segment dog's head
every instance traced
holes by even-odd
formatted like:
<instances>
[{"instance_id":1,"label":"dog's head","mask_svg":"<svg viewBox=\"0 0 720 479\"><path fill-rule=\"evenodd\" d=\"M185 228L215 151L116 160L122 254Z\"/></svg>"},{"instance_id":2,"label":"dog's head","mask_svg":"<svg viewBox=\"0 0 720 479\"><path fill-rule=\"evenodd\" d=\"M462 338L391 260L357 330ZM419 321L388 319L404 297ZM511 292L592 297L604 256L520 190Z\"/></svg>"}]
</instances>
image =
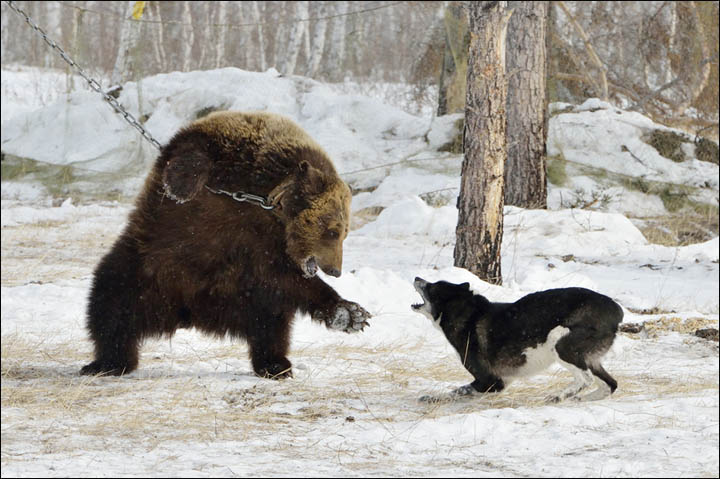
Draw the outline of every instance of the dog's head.
<instances>
[{"instance_id":1,"label":"dog's head","mask_svg":"<svg viewBox=\"0 0 720 479\"><path fill-rule=\"evenodd\" d=\"M471 290L468 281L459 285L443 281L431 283L419 277L415 277L414 286L424 302L411 305L412 310L422 314L429 318L437 328L442 329L442 317L448 303L466 295Z\"/></svg>"}]
</instances>

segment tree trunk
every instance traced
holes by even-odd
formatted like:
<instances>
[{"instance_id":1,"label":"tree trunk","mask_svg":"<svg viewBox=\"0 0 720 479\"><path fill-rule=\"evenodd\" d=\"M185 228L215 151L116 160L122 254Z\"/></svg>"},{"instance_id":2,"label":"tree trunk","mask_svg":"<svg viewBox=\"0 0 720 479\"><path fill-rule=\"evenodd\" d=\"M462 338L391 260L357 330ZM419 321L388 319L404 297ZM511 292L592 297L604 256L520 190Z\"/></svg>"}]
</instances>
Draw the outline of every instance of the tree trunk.
<instances>
[{"instance_id":1,"label":"tree trunk","mask_svg":"<svg viewBox=\"0 0 720 479\"><path fill-rule=\"evenodd\" d=\"M462 166L461 188L458 203L459 213L454 254L455 265L469 270L481 279L494 284L501 284L501 246L503 226L504 188L504 165L506 158L506 113L505 37L510 13L504 2L472 2L468 3L470 40L470 48L468 58L466 105L463 147L465 155Z\"/></svg>"},{"instance_id":2,"label":"tree trunk","mask_svg":"<svg viewBox=\"0 0 720 479\"><path fill-rule=\"evenodd\" d=\"M508 2L514 11L508 27L506 58L508 76L507 109L507 161L505 167L505 204L526 208L547 208L546 170L545 165L547 128L546 73L547 69L546 38L549 2Z\"/></svg>"},{"instance_id":3,"label":"tree trunk","mask_svg":"<svg viewBox=\"0 0 720 479\"><path fill-rule=\"evenodd\" d=\"M217 22L220 26L217 27L216 53L214 61L214 67L219 68L223 66L225 62L225 43L227 39L226 32L228 28L224 25L228 23L227 6L227 2L221 1L217 3L218 8L217 17Z\"/></svg>"},{"instance_id":4,"label":"tree trunk","mask_svg":"<svg viewBox=\"0 0 720 479\"><path fill-rule=\"evenodd\" d=\"M60 23L62 16L60 11L58 11L60 5L54 2L43 2L45 10L47 22L43 25L50 38L56 39L61 38L62 30ZM43 65L47 68L53 67L58 56L53 49L47 48L45 50L44 61ZM7 15L3 15L3 24L2 29L3 35L6 39L7 29L5 24ZM3 45L8 44L4 42Z\"/></svg>"},{"instance_id":5,"label":"tree trunk","mask_svg":"<svg viewBox=\"0 0 720 479\"><path fill-rule=\"evenodd\" d=\"M252 1L251 4L252 8L253 20L257 25L258 45L258 70L264 72L267 68L265 49L264 33L263 31L262 18L260 12L259 6L257 1Z\"/></svg>"},{"instance_id":6,"label":"tree trunk","mask_svg":"<svg viewBox=\"0 0 720 479\"><path fill-rule=\"evenodd\" d=\"M111 76L111 84L116 85L124 82L135 74L134 56L132 50L134 50L140 34L140 23L133 20L133 9L136 2L133 1L126 2L128 14L125 21L122 22L122 26L119 46L114 67Z\"/></svg>"},{"instance_id":7,"label":"tree trunk","mask_svg":"<svg viewBox=\"0 0 720 479\"><path fill-rule=\"evenodd\" d=\"M456 73L456 68L448 35L447 29L444 29L443 34L445 40L444 45L443 61L441 66L440 77L438 84L438 103L437 116L440 116L448 114L448 91L453 78Z\"/></svg>"},{"instance_id":8,"label":"tree trunk","mask_svg":"<svg viewBox=\"0 0 720 479\"><path fill-rule=\"evenodd\" d=\"M72 31L71 29L72 34L70 46L70 56L77 61L79 60L78 51L79 53L78 34L79 26L82 21L82 10L73 9ZM65 69L66 73L66 92L69 93L75 90L74 78L75 72L68 64Z\"/></svg>"},{"instance_id":9,"label":"tree trunk","mask_svg":"<svg viewBox=\"0 0 720 479\"><path fill-rule=\"evenodd\" d=\"M182 6L183 8L181 18L183 24L183 36L181 37L182 43L182 71L186 72L191 70L192 62L192 49L194 42L194 30L192 25L191 2L189 1L184 1Z\"/></svg>"},{"instance_id":10,"label":"tree trunk","mask_svg":"<svg viewBox=\"0 0 720 479\"><path fill-rule=\"evenodd\" d=\"M342 81L345 75L343 70L345 54L346 38L346 27L347 17L345 14L348 9L348 1L339 1L333 2L334 10L334 14L339 15L332 20L331 36L326 66L324 75L326 79L333 82Z\"/></svg>"},{"instance_id":11,"label":"tree trunk","mask_svg":"<svg viewBox=\"0 0 720 479\"><path fill-rule=\"evenodd\" d=\"M211 27L207 27L198 31L200 37L198 40L198 45L200 52L194 63L193 67L197 69L206 69L210 65L211 69L215 59L207 60L208 54L208 45L213 45L217 47L216 32L216 28ZM212 22L212 14L211 7L214 2L197 2L201 4L198 6L196 11L199 18L200 18L199 23L206 25L210 25ZM224 2L216 2L221 4Z\"/></svg>"},{"instance_id":12,"label":"tree trunk","mask_svg":"<svg viewBox=\"0 0 720 479\"><path fill-rule=\"evenodd\" d=\"M464 111L466 96L467 69L469 42L467 19L467 13L460 2L449 2L444 11L443 23L445 32L445 48L439 88L438 115L455 113Z\"/></svg>"},{"instance_id":13,"label":"tree trunk","mask_svg":"<svg viewBox=\"0 0 720 479\"><path fill-rule=\"evenodd\" d=\"M307 22L303 21L295 21L292 25L287 43L282 43L283 38L278 38L278 45L285 45L284 52L278 56L280 57L277 63L277 67L280 72L287 75L292 75L295 71L297 60L302 44L303 37L305 33ZM308 1L293 2L296 6L294 18L299 19L308 19Z\"/></svg>"},{"instance_id":14,"label":"tree trunk","mask_svg":"<svg viewBox=\"0 0 720 479\"><path fill-rule=\"evenodd\" d=\"M164 30L164 26L162 22L162 17L160 9L160 2L151 2L151 6L153 6L152 14L157 23L154 28L156 36L156 39L153 45L155 56L159 71L164 72L167 68L167 64L165 48Z\"/></svg>"}]
</instances>

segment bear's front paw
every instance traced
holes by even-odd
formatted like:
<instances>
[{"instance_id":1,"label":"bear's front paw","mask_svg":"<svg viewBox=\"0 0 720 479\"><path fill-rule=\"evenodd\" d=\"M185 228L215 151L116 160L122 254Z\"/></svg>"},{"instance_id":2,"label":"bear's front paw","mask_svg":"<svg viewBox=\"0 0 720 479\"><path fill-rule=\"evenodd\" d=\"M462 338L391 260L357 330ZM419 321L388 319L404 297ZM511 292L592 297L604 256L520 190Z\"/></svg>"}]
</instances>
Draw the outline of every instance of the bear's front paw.
<instances>
[{"instance_id":1,"label":"bear's front paw","mask_svg":"<svg viewBox=\"0 0 720 479\"><path fill-rule=\"evenodd\" d=\"M350 333L362 331L365 326L369 326L367 321L372 315L358 304L351 301L341 300L336 306L334 311L329 314L322 314L316 315L316 318L324 321L329 329L338 330Z\"/></svg>"},{"instance_id":2,"label":"bear's front paw","mask_svg":"<svg viewBox=\"0 0 720 479\"><path fill-rule=\"evenodd\" d=\"M268 360L264 358L253 360L253 368L256 375L263 378L276 380L288 378L292 378L293 376L291 362L286 358L277 358Z\"/></svg>"}]
</instances>

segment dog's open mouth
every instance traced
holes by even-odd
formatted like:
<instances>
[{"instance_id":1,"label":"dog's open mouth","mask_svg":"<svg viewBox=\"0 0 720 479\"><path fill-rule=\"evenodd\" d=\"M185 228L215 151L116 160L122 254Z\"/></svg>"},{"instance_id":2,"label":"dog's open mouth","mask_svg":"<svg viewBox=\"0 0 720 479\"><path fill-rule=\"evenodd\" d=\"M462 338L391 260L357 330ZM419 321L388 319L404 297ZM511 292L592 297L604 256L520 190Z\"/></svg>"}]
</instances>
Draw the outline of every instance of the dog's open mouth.
<instances>
[{"instance_id":1,"label":"dog's open mouth","mask_svg":"<svg viewBox=\"0 0 720 479\"><path fill-rule=\"evenodd\" d=\"M310 257L306 258L302 265L303 274L305 278L312 278L317 274L318 268L317 262L315 256Z\"/></svg>"},{"instance_id":2,"label":"dog's open mouth","mask_svg":"<svg viewBox=\"0 0 720 479\"><path fill-rule=\"evenodd\" d=\"M413 285L415 289L419 294L422 300L422 302L412 304L411 307L414 310L420 310L424 308L426 299L424 293L424 286L428 283L421 278L417 277L414 282Z\"/></svg>"}]
</instances>

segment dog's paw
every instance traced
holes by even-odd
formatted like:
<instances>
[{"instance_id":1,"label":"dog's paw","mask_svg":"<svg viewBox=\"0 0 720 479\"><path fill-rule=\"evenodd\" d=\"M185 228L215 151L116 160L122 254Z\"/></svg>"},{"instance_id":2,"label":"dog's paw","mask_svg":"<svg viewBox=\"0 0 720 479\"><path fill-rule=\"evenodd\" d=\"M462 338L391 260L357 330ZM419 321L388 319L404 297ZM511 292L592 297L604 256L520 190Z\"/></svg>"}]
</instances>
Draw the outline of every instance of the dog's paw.
<instances>
[{"instance_id":1,"label":"dog's paw","mask_svg":"<svg viewBox=\"0 0 720 479\"><path fill-rule=\"evenodd\" d=\"M457 388L453 390L451 394L457 396L468 396L473 395L477 392L471 384L468 384Z\"/></svg>"},{"instance_id":2,"label":"dog's paw","mask_svg":"<svg viewBox=\"0 0 720 479\"><path fill-rule=\"evenodd\" d=\"M464 399L476 394L477 392L471 384L469 384L453 389L451 392L437 395L427 395L421 396L418 400L419 402L430 403L452 402L457 400Z\"/></svg>"},{"instance_id":3,"label":"dog's paw","mask_svg":"<svg viewBox=\"0 0 720 479\"><path fill-rule=\"evenodd\" d=\"M418 398L418 402L430 404L448 403L457 400L457 396L456 396L451 393L442 393L444 394L432 395L424 395Z\"/></svg>"},{"instance_id":4,"label":"dog's paw","mask_svg":"<svg viewBox=\"0 0 720 479\"><path fill-rule=\"evenodd\" d=\"M440 401L440 399L436 396L428 395L424 395L418 398L419 403L420 402L429 403L435 403Z\"/></svg>"},{"instance_id":5,"label":"dog's paw","mask_svg":"<svg viewBox=\"0 0 720 479\"><path fill-rule=\"evenodd\" d=\"M344 300L340 300L336 306L334 311L330 314L325 315L321 314L316 315L316 319L324 321L329 329L343 331L347 333L352 333L362 331L365 326L369 326L367 320L371 317L370 313L357 303Z\"/></svg>"}]
</instances>

